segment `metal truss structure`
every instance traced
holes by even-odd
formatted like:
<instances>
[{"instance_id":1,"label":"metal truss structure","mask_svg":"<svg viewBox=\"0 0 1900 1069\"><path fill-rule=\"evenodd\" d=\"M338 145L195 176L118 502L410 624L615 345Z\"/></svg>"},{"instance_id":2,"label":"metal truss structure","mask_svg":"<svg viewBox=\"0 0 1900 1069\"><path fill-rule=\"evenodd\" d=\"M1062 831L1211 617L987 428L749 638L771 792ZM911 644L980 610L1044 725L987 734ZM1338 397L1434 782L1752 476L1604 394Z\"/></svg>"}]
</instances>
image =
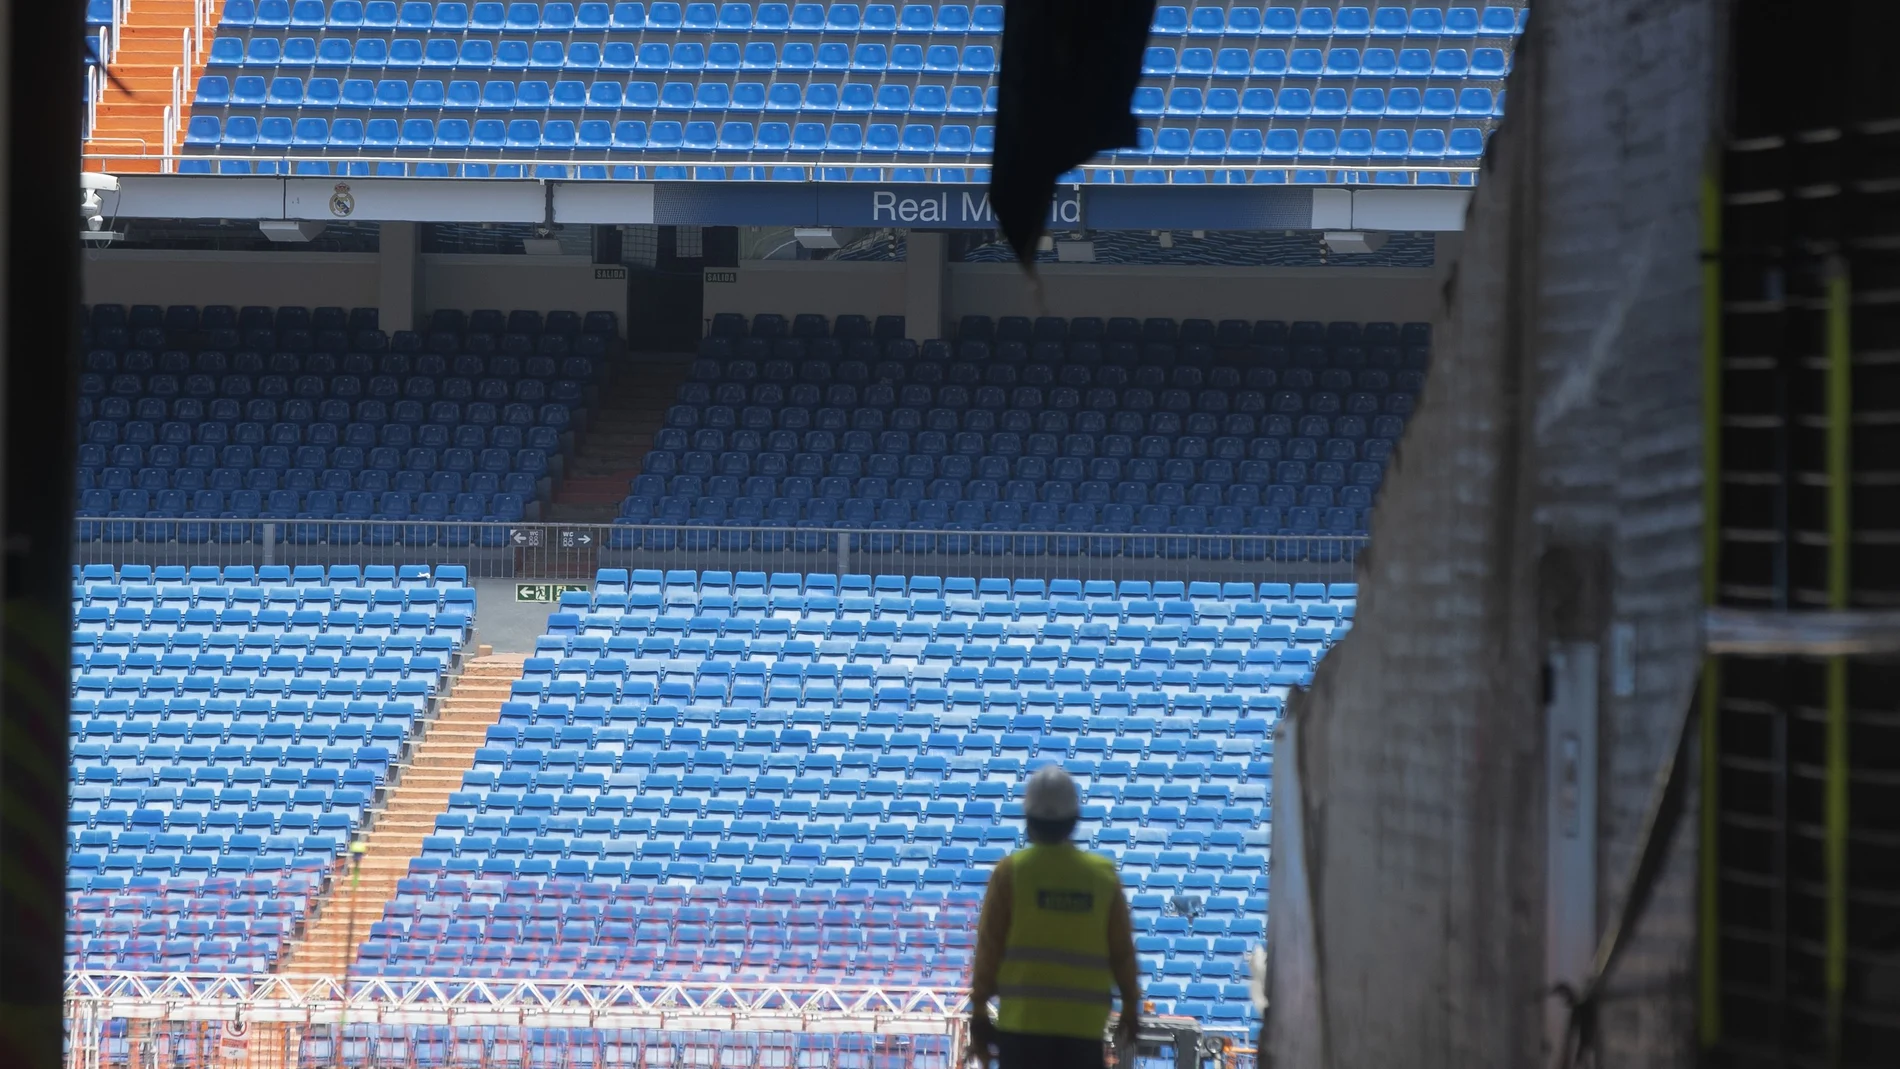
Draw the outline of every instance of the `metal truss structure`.
<instances>
[{"instance_id":1,"label":"metal truss structure","mask_svg":"<svg viewBox=\"0 0 1900 1069\"><path fill-rule=\"evenodd\" d=\"M314 1025L383 1025L461 1028L542 1028L902 1035L951 1035L968 1010L962 993L930 989L892 989L838 985L653 981L337 978L301 976L75 972L68 975L64 999L69 1023L96 1024L112 1020L209 1021Z\"/></svg>"}]
</instances>

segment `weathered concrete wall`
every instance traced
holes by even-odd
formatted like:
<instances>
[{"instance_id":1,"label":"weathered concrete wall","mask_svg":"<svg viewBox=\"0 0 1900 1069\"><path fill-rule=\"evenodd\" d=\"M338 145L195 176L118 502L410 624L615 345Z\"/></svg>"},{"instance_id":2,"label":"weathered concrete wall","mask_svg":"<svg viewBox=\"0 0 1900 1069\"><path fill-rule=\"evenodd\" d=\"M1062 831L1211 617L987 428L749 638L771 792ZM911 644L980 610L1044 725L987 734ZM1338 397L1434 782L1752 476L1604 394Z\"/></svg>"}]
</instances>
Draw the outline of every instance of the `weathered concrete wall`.
<instances>
[{"instance_id":1,"label":"weathered concrete wall","mask_svg":"<svg viewBox=\"0 0 1900 1069\"><path fill-rule=\"evenodd\" d=\"M1458 263L1444 291L1431 378L1376 511L1354 635L1326 658L1279 748L1271 925L1274 998L1270 1045L1276 1067L1500 1069L1544 1063L1544 749L1541 669L1547 641L1563 636L1608 644L1612 625L1633 626L1638 652L1632 693L1600 683L1597 924L1612 916L1636 850L1656 768L1668 758L1698 662L1700 498L1698 200L1712 88L1712 0L1550 0L1539 5L1510 89L1512 116L1493 142ZM1645 917L1610 979L1601 1024L1604 1065L1687 1065L1693 1040L1694 820L1678 838Z\"/></svg>"}]
</instances>

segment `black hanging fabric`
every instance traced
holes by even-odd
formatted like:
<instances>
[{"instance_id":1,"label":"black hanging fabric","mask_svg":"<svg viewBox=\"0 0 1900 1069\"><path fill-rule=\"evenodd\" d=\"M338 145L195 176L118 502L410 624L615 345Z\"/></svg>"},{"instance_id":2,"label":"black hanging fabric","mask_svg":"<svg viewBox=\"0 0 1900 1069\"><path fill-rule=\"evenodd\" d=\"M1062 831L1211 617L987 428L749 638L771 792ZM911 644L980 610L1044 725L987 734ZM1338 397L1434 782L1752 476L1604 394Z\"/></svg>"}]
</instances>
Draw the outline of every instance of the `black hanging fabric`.
<instances>
[{"instance_id":1,"label":"black hanging fabric","mask_svg":"<svg viewBox=\"0 0 1900 1069\"><path fill-rule=\"evenodd\" d=\"M1135 144L1137 124L1130 110L1156 5L1155 0L1008 0L1006 12L999 80L998 110L990 196L1001 229L1022 263L1033 263L1036 243L1044 230L1058 177L1102 152Z\"/></svg>"}]
</instances>

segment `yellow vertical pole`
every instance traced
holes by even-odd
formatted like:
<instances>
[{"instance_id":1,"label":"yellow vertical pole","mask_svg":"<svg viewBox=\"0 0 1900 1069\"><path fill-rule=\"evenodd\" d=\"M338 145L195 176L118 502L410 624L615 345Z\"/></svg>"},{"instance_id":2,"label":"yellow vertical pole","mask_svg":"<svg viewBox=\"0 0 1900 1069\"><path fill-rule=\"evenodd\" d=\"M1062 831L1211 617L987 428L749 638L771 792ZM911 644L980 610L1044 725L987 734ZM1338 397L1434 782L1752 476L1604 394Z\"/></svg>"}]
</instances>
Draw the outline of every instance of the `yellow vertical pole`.
<instances>
[{"instance_id":1,"label":"yellow vertical pole","mask_svg":"<svg viewBox=\"0 0 1900 1069\"><path fill-rule=\"evenodd\" d=\"M1838 655L1828 658L1826 676L1826 743L1824 850L1826 883L1825 976L1829 1064L1840 1064L1847 974L1847 852L1849 805L1849 707L1847 658ZM1837 611L1849 608L1852 400L1851 281L1846 260L1836 256L1828 265L1826 312L1826 453L1828 496L1827 520L1829 547L1827 579L1828 608Z\"/></svg>"},{"instance_id":2,"label":"yellow vertical pole","mask_svg":"<svg viewBox=\"0 0 1900 1069\"><path fill-rule=\"evenodd\" d=\"M1721 187L1715 166L1705 172L1702 191L1703 381L1704 538L1702 572L1703 602L1713 605L1717 599L1721 538L1722 356ZM1719 899L1719 714L1720 661L1710 656L1704 662L1700 692L1699 977L1699 1038L1704 1049L1714 1047L1721 1039Z\"/></svg>"}]
</instances>

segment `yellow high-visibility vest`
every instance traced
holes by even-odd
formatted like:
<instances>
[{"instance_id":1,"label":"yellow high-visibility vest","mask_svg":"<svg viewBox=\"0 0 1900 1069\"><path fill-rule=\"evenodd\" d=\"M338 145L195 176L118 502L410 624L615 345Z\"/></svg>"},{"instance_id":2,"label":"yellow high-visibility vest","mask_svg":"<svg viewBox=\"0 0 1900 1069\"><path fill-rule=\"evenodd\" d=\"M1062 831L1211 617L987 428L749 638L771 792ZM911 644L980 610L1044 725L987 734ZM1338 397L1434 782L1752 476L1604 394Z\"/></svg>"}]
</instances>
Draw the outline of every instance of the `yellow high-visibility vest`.
<instances>
[{"instance_id":1,"label":"yellow high-visibility vest","mask_svg":"<svg viewBox=\"0 0 1900 1069\"><path fill-rule=\"evenodd\" d=\"M1012 895L1011 922L998 975L998 1027L1007 1032L1100 1039L1104 1035L1115 983L1108 956L1108 924L1112 902L1121 891L1112 861L1067 844L1031 846L1014 854L1011 859Z\"/></svg>"}]
</instances>

